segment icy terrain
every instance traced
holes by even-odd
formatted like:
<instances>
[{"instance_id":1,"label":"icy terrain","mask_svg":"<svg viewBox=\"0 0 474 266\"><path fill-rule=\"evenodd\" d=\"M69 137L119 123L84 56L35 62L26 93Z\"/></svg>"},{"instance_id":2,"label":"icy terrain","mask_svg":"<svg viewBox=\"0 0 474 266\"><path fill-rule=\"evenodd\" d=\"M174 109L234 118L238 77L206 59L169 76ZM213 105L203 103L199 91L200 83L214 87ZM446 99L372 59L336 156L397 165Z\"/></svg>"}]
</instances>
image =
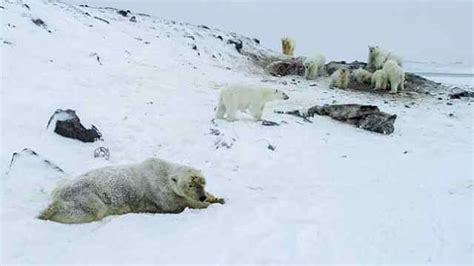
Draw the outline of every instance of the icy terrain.
<instances>
[{"instance_id":1,"label":"icy terrain","mask_svg":"<svg viewBox=\"0 0 474 266\"><path fill-rule=\"evenodd\" d=\"M136 23L112 9L88 8L47 1L28 1L28 8L20 2L10 0L1 2L1 120L1 171L7 171L12 153L27 147L39 153L42 157L19 156L8 173L2 176L1 217L1 264L56 263L203 263L283 263L352 263L473 264L473 100L448 100L446 94L400 96L328 89L326 80L311 82L294 77L280 78L268 76L247 57L240 54L227 40L236 38L244 40L244 49L258 53L273 53L250 39L217 30L136 14ZM108 217L102 221L79 225L65 225L34 218L48 204L50 191L60 182L97 167L141 161L153 156L200 168L206 176L209 191L227 200L226 205L214 205L204 210L187 210L180 214L132 214ZM242 120L232 123L223 121L211 122L220 87L232 83L260 84L281 89L290 96L290 100L269 103L263 118L278 122L280 126L266 127L242 114ZM398 114L394 133L388 136L372 133L323 117L312 118L312 124L296 117L277 114L272 110L290 110L334 102L345 103L376 104L382 111ZM86 128L93 124L103 133L104 140L90 144L64 138L45 129L47 121L57 108L76 110ZM93 157L93 150L101 146L110 148L110 161ZM61 167L67 174L62 174L43 162L44 158ZM46 25L38 26L31 22L39 17Z\"/></svg>"}]
</instances>

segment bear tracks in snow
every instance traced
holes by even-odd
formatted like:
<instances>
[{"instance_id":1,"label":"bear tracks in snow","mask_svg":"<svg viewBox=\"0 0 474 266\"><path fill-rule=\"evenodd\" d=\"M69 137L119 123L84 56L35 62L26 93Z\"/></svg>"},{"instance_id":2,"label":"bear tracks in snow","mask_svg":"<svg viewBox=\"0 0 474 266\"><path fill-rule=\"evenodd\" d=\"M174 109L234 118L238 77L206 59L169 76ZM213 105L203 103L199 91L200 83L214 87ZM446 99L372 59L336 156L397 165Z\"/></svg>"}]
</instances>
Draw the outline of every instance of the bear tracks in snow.
<instances>
[{"instance_id":1,"label":"bear tracks in snow","mask_svg":"<svg viewBox=\"0 0 474 266\"><path fill-rule=\"evenodd\" d=\"M54 132L64 137L75 139L79 140L83 142L93 142L97 140L101 139L102 135L97 128L93 124L90 129L86 129L81 123L79 118L74 110L69 109L63 110L58 108L50 118L47 125L47 129L50 126L51 122L55 122L55 127Z\"/></svg>"}]
</instances>

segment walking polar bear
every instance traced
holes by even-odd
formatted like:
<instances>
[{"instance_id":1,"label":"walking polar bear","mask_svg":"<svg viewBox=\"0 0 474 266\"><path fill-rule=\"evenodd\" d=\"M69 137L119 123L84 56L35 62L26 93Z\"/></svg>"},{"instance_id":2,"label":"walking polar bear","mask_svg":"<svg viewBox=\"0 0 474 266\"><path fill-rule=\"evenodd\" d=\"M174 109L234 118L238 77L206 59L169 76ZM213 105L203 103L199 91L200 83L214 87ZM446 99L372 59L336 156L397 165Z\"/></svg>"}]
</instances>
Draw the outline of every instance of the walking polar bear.
<instances>
[{"instance_id":1,"label":"walking polar bear","mask_svg":"<svg viewBox=\"0 0 474 266\"><path fill-rule=\"evenodd\" d=\"M369 53L367 63L367 69L372 72L382 68L385 62L389 60L393 60L400 66L402 66L402 58L392 53L388 52L377 46L369 46Z\"/></svg>"},{"instance_id":2,"label":"walking polar bear","mask_svg":"<svg viewBox=\"0 0 474 266\"><path fill-rule=\"evenodd\" d=\"M282 47L282 52L284 55L293 56L294 52L295 44L294 40L288 37L286 37L281 39Z\"/></svg>"},{"instance_id":3,"label":"walking polar bear","mask_svg":"<svg viewBox=\"0 0 474 266\"><path fill-rule=\"evenodd\" d=\"M243 111L248 110L253 117L257 120L261 120L264 107L267 102L278 100L288 100L289 96L277 89L246 86L235 86L222 89L219 98L218 105L216 109L216 118L221 119L225 119L229 121L236 121L236 114L238 110Z\"/></svg>"},{"instance_id":4,"label":"walking polar bear","mask_svg":"<svg viewBox=\"0 0 474 266\"><path fill-rule=\"evenodd\" d=\"M324 67L326 59L323 55L317 55L315 56L306 58L303 62L303 63L305 67L305 75L306 79L311 80L315 79L315 78L324 74Z\"/></svg>"},{"instance_id":5,"label":"walking polar bear","mask_svg":"<svg viewBox=\"0 0 474 266\"><path fill-rule=\"evenodd\" d=\"M52 203L37 218L63 223L83 223L97 221L109 215L117 215L129 213L181 213L186 207L199 209L208 207L211 203L219 203L224 204L224 200L216 197L205 191L205 179L199 170L186 166L176 164L156 158L150 158L141 163L120 166L106 167L90 171L65 184L58 187L53 193Z\"/></svg>"}]
</instances>

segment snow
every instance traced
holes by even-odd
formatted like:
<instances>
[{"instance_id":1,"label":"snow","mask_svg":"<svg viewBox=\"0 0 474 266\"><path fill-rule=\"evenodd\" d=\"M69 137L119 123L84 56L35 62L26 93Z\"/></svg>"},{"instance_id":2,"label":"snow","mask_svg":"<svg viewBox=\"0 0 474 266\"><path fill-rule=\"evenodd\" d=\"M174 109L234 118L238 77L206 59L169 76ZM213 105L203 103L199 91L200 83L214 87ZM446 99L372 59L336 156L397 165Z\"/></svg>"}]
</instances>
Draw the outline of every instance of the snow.
<instances>
[{"instance_id":1,"label":"snow","mask_svg":"<svg viewBox=\"0 0 474 266\"><path fill-rule=\"evenodd\" d=\"M1 1L2 30L1 169L7 171L12 153L27 147L39 153L43 158L20 156L8 174L2 175L1 220L1 265L38 263L83 264L195 263L206 264L250 263L263 264L330 263L473 264L473 119L472 99L452 100L453 105L429 96L406 97L327 89L327 80L317 80L317 87L300 78L295 86L291 79L267 76L231 46L213 36L219 34L228 39L231 34L152 17L138 16L136 24L108 9L85 8L57 2L29 1L29 11L18 1ZM102 221L87 224L67 225L35 219L36 215L49 203L51 190L62 182L94 168L141 161L153 156L203 169L209 192L226 199L226 205L213 205L204 210L187 210L180 214L132 214L108 217ZM243 120L232 123L218 120L216 126L211 122L221 86L233 83L260 84L281 89L291 98L267 104L263 118L281 123L279 127L266 127L241 114ZM395 132L389 136L372 133L323 117L314 117L312 125L295 117L276 114L272 110L292 110L335 101L341 103L376 104L384 111L398 115ZM104 142L86 143L61 137L45 129L48 120L57 108L75 110L85 126L95 125L103 134ZM93 157L93 151L100 146L110 148L110 161ZM44 164L42 158L48 159L66 171L63 175ZM31 23L31 18L43 18L50 32ZM243 46L266 53L272 52L246 41ZM193 40L183 35L194 35L198 51L192 49ZM109 20L110 24L97 20L94 15ZM222 135L211 135L211 129L218 129ZM232 143L230 148L219 146L221 142ZM277 148L273 151L266 147L270 144Z\"/></svg>"}]
</instances>

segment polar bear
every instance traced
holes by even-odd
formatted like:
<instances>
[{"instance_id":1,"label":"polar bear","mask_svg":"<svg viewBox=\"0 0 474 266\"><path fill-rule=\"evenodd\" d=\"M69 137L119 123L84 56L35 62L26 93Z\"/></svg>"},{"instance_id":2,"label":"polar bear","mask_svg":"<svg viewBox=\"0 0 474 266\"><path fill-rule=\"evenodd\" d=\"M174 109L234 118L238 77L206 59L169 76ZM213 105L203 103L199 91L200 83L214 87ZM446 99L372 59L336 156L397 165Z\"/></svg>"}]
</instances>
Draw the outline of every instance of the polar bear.
<instances>
[{"instance_id":1,"label":"polar bear","mask_svg":"<svg viewBox=\"0 0 474 266\"><path fill-rule=\"evenodd\" d=\"M383 71L385 71L391 88L390 93L397 93L399 86L400 90L404 90L404 86L405 76L404 70L400 67L396 61L392 60L388 60L383 66Z\"/></svg>"},{"instance_id":2,"label":"polar bear","mask_svg":"<svg viewBox=\"0 0 474 266\"><path fill-rule=\"evenodd\" d=\"M54 190L52 203L37 218L44 220L49 220L62 223L83 223L97 221L109 215L118 215L128 213L181 213L186 207L193 208L205 208L214 203L224 203L224 199L219 199L205 191L205 180L200 170L185 166L176 164L156 158L150 158L141 163L128 165L99 168L86 173L60 186Z\"/></svg>"},{"instance_id":3,"label":"polar bear","mask_svg":"<svg viewBox=\"0 0 474 266\"><path fill-rule=\"evenodd\" d=\"M367 69L372 72L382 68L384 63L389 60L394 60L400 66L402 66L402 58L392 53L388 52L377 46L369 46L369 53L367 63Z\"/></svg>"},{"instance_id":4,"label":"polar bear","mask_svg":"<svg viewBox=\"0 0 474 266\"><path fill-rule=\"evenodd\" d=\"M349 70L345 68L343 68L336 70L331 76L330 87L335 87L345 89L348 87L349 79Z\"/></svg>"},{"instance_id":5,"label":"polar bear","mask_svg":"<svg viewBox=\"0 0 474 266\"><path fill-rule=\"evenodd\" d=\"M384 70L381 69L376 71L372 74L371 81L371 86L376 90L381 89L385 90L386 89L388 85L388 81L387 74Z\"/></svg>"},{"instance_id":6,"label":"polar bear","mask_svg":"<svg viewBox=\"0 0 474 266\"><path fill-rule=\"evenodd\" d=\"M282 46L282 50L283 54L290 56L293 56L294 52L295 44L294 40L288 37L285 37L281 39Z\"/></svg>"},{"instance_id":7,"label":"polar bear","mask_svg":"<svg viewBox=\"0 0 474 266\"><path fill-rule=\"evenodd\" d=\"M289 96L277 89L246 86L234 86L222 89L219 98L218 105L216 109L216 118L223 119L226 113L226 120L231 121L236 121L236 113L238 110L243 111L248 110L253 117L257 120L261 120L262 114L266 103L275 100L288 100Z\"/></svg>"},{"instance_id":8,"label":"polar bear","mask_svg":"<svg viewBox=\"0 0 474 266\"><path fill-rule=\"evenodd\" d=\"M360 68L353 71L353 76L356 81L361 84L365 83L370 84L371 82L372 77L372 73L364 69Z\"/></svg>"},{"instance_id":9,"label":"polar bear","mask_svg":"<svg viewBox=\"0 0 474 266\"><path fill-rule=\"evenodd\" d=\"M317 55L315 56L306 58L303 62L303 63L305 67L305 75L306 79L311 80L315 79L318 75L319 76L323 75L324 71L324 67L326 59L323 55Z\"/></svg>"}]
</instances>

